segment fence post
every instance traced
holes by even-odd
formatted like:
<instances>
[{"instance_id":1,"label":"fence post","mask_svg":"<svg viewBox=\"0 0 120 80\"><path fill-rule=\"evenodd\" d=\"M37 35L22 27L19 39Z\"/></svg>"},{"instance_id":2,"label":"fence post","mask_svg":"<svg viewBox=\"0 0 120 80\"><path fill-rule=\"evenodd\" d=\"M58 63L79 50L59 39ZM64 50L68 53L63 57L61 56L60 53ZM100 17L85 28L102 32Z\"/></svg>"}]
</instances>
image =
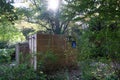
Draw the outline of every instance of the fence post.
<instances>
[{"instance_id":1,"label":"fence post","mask_svg":"<svg viewBox=\"0 0 120 80\"><path fill-rule=\"evenodd\" d=\"M17 66L19 63L19 56L20 50L19 46L20 48L19 42L18 45L17 43L15 47L16 49L16 54L15 59L16 57Z\"/></svg>"}]
</instances>

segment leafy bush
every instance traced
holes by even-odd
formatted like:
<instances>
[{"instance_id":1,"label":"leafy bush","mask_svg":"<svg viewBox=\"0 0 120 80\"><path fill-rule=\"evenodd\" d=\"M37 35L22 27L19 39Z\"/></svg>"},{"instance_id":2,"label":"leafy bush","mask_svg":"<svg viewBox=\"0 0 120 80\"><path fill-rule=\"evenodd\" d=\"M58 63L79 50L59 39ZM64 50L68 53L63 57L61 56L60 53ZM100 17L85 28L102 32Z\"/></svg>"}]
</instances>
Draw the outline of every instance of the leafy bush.
<instances>
[{"instance_id":1,"label":"leafy bush","mask_svg":"<svg viewBox=\"0 0 120 80\"><path fill-rule=\"evenodd\" d=\"M31 70L33 69L29 69L24 65L20 65L19 67L15 67L9 68L5 66L4 67L0 67L1 72L0 70L1 74L0 76L1 80L23 80L27 79L27 80L35 77L35 75L33 71ZM31 77L31 75L32 75L32 76Z\"/></svg>"},{"instance_id":2,"label":"leafy bush","mask_svg":"<svg viewBox=\"0 0 120 80\"><path fill-rule=\"evenodd\" d=\"M7 43L9 42L5 41L0 41L0 49L2 49L6 47L7 47Z\"/></svg>"},{"instance_id":3,"label":"leafy bush","mask_svg":"<svg viewBox=\"0 0 120 80\"><path fill-rule=\"evenodd\" d=\"M57 68L56 63L58 60L58 56L51 51L47 50L49 51L44 52L46 53L41 53L36 56L40 56L38 63L38 69L42 70L46 72L50 72L55 71L58 67Z\"/></svg>"},{"instance_id":4,"label":"leafy bush","mask_svg":"<svg viewBox=\"0 0 120 80\"><path fill-rule=\"evenodd\" d=\"M65 72L59 72L61 71L57 72L54 74L47 76L47 79L50 80L70 80L66 78L69 77L66 73L65 75Z\"/></svg>"},{"instance_id":5,"label":"leafy bush","mask_svg":"<svg viewBox=\"0 0 120 80\"><path fill-rule=\"evenodd\" d=\"M78 43L79 56L78 58L81 63L83 61L84 64L82 64L83 78L84 76L85 80L89 80L93 79L98 80L106 80L106 79L110 80L111 77L111 80L116 80L116 78L119 79L119 72L118 72L120 69L115 65L110 65L111 63L115 64L119 64L120 62L120 45L120 26L116 21L108 23L107 21L102 20L99 18L94 18L89 21L89 27L85 29L80 32L81 36L79 36ZM101 68L99 66L103 64L107 64ZM96 62L98 63L93 65L95 66L91 66L91 64L96 63ZM113 72L108 72L111 70Z\"/></svg>"},{"instance_id":6,"label":"leafy bush","mask_svg":"<svg viewBox=\"0 0 120 80\"><path fill-rule=\"evenodd\" d=\"M108 65L107 63L97 62L94 61L89 59L90 60L87 60L83 62L82 61L80 65L83 65L81 67L82 75L82 79L85 80L118 80L119 78L115 73L114 69L110 66L112 65Z\"/></svg>"},{"instance_id":7,"label":"leafy bush","mask_svg":"<svg viewBox=\"0 0 120 80\"><path fill-rule=\"evenodd\" d=\"M7 62L9 62L11 59L11 55L13 55L15 50L13 49L0 49L0 63Z\"/></svg>"},{"instance_id":8,"label":"leafy bush","mask_svg":"<svg viewBox=\"0 0 120 80\"><path fill-rule=\"evenodd\" d=\"M37 58L38 56L38 63L37 61L38 65L38 69L40 69L46 72L47 73L51 73L61 70L68 68L66 69L75 69L77 66L77 58L76 60L77 54L77 50L76 49L72 49L71 46L67 45L69 46L68 49L67 49L64 51L58 51L58 53L54 53L54 52L49 50L43 53L38 53Z\"/></svg>"},{"instance_id":9,"label":"leafy bush","mask_svg":"<svg viewBox=\"0 0 120 80\"><path fill-rule=\"evenodd\" d=\"M28 66L25 64L19 64L21 65L12 67L3 65L4 66L0 66L0 80L47 80L45 78L46 76L42 73L37 73L33 68Z\"/></svg>"}]
</instances>

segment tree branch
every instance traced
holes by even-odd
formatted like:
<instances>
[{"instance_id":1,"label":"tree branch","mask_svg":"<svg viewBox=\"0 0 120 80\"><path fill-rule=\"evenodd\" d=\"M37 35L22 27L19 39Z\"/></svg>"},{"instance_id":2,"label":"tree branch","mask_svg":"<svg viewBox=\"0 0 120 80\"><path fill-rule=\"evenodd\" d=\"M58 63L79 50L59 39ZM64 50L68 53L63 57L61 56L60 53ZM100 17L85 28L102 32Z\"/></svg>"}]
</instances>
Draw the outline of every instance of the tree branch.
<instances>
[{"instance_id":1,"label":"tree branch","mask_svg":"<svg viewBox=\"0 0 120 80\"><path fill-rule=\"evenodd\" d=\"M63 32L64 34L68 26L70 21L69 21L64 25L63 30L62 34Z\"/></svg>"},{"instance_id":2,"label":"tree branch","mask_svg":"<svg viewBox=\"0 0 120 80\"><path fill-rule=\"evenodd\" d=\"M33 4L34 5L35 5L37 9L41 11L41 8L37 5L35 0L30 0Z\"/></svg>"},{"instance_id":3,"label":"tree branch","mask_svg":"<svg viewBox=\"0 0 120 80\"><path fill-rule=\"evenodd\" d=\"M46 26L47 24L48 23L44 24L38 21L35 22L29 21L27 22L34 23L41 25L41 27L45 27L48 31L49 30L51 29Z\"/></svg>"}]
</instances>

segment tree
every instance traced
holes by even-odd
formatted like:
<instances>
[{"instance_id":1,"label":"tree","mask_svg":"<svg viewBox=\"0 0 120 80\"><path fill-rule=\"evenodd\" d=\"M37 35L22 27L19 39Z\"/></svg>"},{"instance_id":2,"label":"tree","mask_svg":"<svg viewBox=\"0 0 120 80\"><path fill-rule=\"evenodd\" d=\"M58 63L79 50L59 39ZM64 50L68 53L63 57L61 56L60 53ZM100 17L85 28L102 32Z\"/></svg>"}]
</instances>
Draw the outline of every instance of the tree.
<instances>
[{"instance_id":1,"label":"tree","mask_svg":"<svg viewBox=\"0 0 120 80\"><path fill-rule=\"evenodd\" d=\"M62 10L63 10L62 7L63 9L62 5L62 1L59 0L60 4L59 2L59 6L58 10L54 11L52 10L48 10L47 7L47 0L31 0L34 6L35 6L34 10L37 15L34 16L36 16L36 20L35 21L35 17L33 21L30 22L34 22L34 21L40 25L41 25L46 28L46 29L51 31L52 33L57 34L64 34L66 31L68 27L69 23L70 22L72 18L71 17L69 18L63 18L62 14L63 15L64 14Z\"/></svg>"},{"instance_id":2,"label":"tree","mask_svg":"<svg viewBox=\"0 0 120 80\"><path fill-rule=\"evenodd\" d=\"M0 0L0 22L8 21L12 22L17 19L17 15L15 14L14 7L8 2L6 1L8 0Z\"/></svg>"},{"instance_id":3,"label":"tree","mask_svg":"<svg viewBox=\"0 0 120 80\"><path fill-rule=\"evenodd\" d=\"M24 36L15 26L10 23L12 22L3 22L1 23L0 24L0 48L4 48L14 44L17 42L21 42L25 41L25 37Z\"/></svg>"},{"instance_id":4,"label":"tree","mask_svg":"<svg viewBox=\"0 0 120 80\"><path fill-rule=\"evenodd\" d=\"M79 55L78 59L79 57L81 64L83 60L84 64L88 64L85 66L84 65L80 66L85 68L82 69L82 75L84 80L94 79L98 80L97 79L103 80L103 78L106 79L106 75L104 77L97 76L92 73L93 72L95 72L95 74L99 75L95 67L97 67L97 69L100 69L96 66L96 62L98 65L99 63L106 64L108 65L109 69L109 70L113 70L114 74L112 75L118 76L115 78L114 76L113 79L119 79L120 77L120 70L117 65L120 63L120 49L119 51L120 45L117 44L120 44L120 22L119 18L120 12L120 1L118 0L65 0L69 3L67 5L66 3L66 8L64 8L65 10L64 11L68 14L65 14L65 17L74 16L74 21L83 21L83 22L88 24L90 26L85 29L82 29L80 33L79 33L80 35L78 39L78 48L80 52L79 53L80 57ZM105 72L107 71L103 72L101 69L101 73L107 73ZM113 67L111 67L111 63L113 63ZM96 71L90 70L92 69L96 70ZM91 66L91 67L92 68L88 67L87 66ZM111 76L110 74L106 74L109 75ZM86 72L83 71L87 70L86 71ZM102 74L100 74L100 75L104 75ZM90 65L95 65L93 66ZM87 17L87 21L86 19ZM111 77L110 79L112 79Z\"/></svg>"},{"instance_id":5,"label":"tree","mask_svg":"<svg viewBox=\"0 0 120 80\"><path fill-rule=\"evenodd\" d=\"M83 19L87 17L91 18L97 16L98 16L102 19L111 21L114 20L119 20L120 8L119 9L120 5L119 6L120 2L120 1L116 0L64 0L68 2L69 3L65 6L67 7L66 9L67 15L65 16L69 16L68 17L72 15L74 15L75 19L74 17L74 20L79 20ZM68 8L70 9L67 9Z\"/></svg>"}]
</instances>

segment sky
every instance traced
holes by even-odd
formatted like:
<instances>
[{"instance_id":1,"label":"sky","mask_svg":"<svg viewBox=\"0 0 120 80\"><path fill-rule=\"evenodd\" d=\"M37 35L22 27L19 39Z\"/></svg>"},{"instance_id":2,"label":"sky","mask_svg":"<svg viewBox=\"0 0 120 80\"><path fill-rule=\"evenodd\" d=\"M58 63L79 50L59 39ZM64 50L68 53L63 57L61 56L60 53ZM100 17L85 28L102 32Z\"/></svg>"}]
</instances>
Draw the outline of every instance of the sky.
<instances>
[{"instance_id":1,"label":"sky","mask_svg":"<svg viewBox=\"0 0 120 80\"><path fill-rule=\"evenodd\" d=\"M14 3L12 3L13 6L19 8L20 7L24 8L22 7L29 8L29 5L30 1L28 0L27 2L23 2L23 0L14 0Z\"/></svg>"},{"instance_id":2,"label":"sky","mask_svg":"<svg viewBox=\"0 0 120 80\"><path fill-rule=\"evenodd\" d=\"M25 0L27 1L25 3L24 0L14 0L14 3L12 3L13 6L19 8L20 7L25 8L23 7L28 8L29 8L30 1L29 0ZM47 0L48 2L48 9L50 9L54 11L57 10L59 4L59 0Z\"/></svg>"},{"instance_id":3,"label":"sky","mask_svg":"<svg viewBox=\"0 0 120 80\"><path fill-rule=\"evenodd\" d=\"M48 0L48 9L51 9L55 11L59 6L59 0Z\"/></svg>"}]
</instances>

